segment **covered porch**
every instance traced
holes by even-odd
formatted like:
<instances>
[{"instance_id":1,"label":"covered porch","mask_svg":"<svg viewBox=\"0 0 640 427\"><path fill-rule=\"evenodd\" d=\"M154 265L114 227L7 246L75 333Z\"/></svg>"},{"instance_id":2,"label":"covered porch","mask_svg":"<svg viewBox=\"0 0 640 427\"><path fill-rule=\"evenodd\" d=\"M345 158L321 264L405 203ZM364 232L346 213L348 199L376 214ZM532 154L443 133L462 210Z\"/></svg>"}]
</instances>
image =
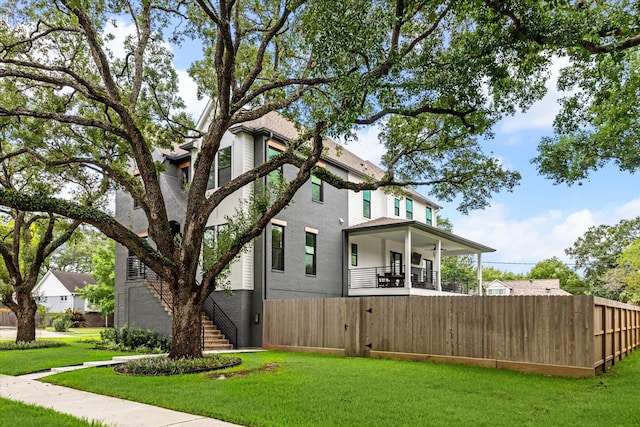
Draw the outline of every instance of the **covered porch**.
<instances>
[{"instance_id":1,"label":"covered porch","mask_svg":"<svg viewBox=\"0 0 640 427\"><path fill-rule=\"evenodd\" d=\"M345 260L344 279L347 296L418 295L447 295L468 293L461 286L442 284L441 267L441 257L446 256L476 255L478 267L478 289L481 289L482 253L496 251L491 248L445 231L416 221L390 218L380 218L344 229Z\"/></svg>"}]
</instances>

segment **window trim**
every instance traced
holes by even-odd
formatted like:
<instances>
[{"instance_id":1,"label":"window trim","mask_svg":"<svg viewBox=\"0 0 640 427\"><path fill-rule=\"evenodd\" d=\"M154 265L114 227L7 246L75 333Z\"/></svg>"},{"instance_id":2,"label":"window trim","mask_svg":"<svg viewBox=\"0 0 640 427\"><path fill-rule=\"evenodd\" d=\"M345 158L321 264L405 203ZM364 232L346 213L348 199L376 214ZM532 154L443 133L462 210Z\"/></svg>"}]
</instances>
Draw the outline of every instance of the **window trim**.
<instances>
[{"instance_id":1,"label":"window trim","mask_svg":"<svg viewBox=\"0 0 640 427\"><path fill-rule=\"evenodd\" d=\"M371 219L371 190L363 190L363 205L362 216L365 218Z\"/></svg>"},{"instance_id":2,"label":"window trim","mask_svg":"<svg viewBox=\"0 0 640 427\"><path fill-rule=\"evenodd\" d=\"M279 224L271 223L271 271L285 272L285 261L284 257L285 245L285 226ZM275 246L274 243L274 237L273 239L275 229L281 229L281 246ZM276 258L274 255L277 251L281 253L279 258L280 262L276 267L275 262Z\"/></svg>"},{"instance_id":3,"label":"window trim","mask_svg":"<svg viewBox=\"0 0 640 427\"><path fill-rule=\"evenodd\" d=\"M312 174L310 178L311 184L311 200L317 203L323 203L324 199L323 188L323 183L322 179L319 178ZM318 195L318 199L314 198L314 188L317 188ZM317 182L313 181L315 180L319 181Z\"/></svg>"},{"instance_id":4,"label":"window trim","mask_svg":"<svg viewBox=\"0 0 640 427\"><path fill-rule=\"evenodd\" d=\"M308 276L317 276L317 234L307 231L305 233L305 274ZM307 257L311 256L312 264L311 263L312 272L308 272ZM313 241L313 245L308 245L308 239L311 237ZM311 247L314 250L310 253L307 249Z\"/></svg>"},{"instance_id":5,"label":"window trim","mask_svg":"<svg viewBox=\"0 0 640 427\"><path fill-rule=\"evenodd\" d=\"M355 243L351 243L351 253L350 262L351 266L358 266L358 245Z\"/></svg>"}]
</instances>

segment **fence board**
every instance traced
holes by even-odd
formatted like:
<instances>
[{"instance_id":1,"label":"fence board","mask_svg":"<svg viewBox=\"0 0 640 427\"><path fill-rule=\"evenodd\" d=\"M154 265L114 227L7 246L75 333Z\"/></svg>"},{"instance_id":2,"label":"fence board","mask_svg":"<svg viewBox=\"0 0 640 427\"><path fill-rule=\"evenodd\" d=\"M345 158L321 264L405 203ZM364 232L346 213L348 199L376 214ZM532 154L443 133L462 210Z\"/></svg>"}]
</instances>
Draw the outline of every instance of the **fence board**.
<instances>
[{"instance_id":1,"label":"fence board","mask_svg":"<svg viewBox=\"0 0 640 427\"><path fill-rule=\"evenodd\" d=\"M640 307L588 296L454 297L445 296L429 297L380 297L282 300L265 300L264 345L296 348L343 349L346 356L360 356L396 354L406 358L413 354L420 360L452 360L476 359L486 361L495 360L494 366L502 366L522 370L540 370L540 366L553 366L549 372L566 372L570 375L587 372L604 371L639 346L640 338Z\"/></svg>"}]
</instances>

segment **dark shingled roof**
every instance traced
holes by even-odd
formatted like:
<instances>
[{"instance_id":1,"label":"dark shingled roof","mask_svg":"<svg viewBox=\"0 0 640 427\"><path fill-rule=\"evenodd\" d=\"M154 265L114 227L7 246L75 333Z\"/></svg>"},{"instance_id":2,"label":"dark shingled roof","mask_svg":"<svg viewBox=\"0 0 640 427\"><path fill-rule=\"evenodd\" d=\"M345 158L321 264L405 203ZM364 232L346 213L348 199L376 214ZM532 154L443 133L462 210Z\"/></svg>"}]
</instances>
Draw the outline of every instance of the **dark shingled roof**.
<instances>
[{"instance_id":1,"label":"dark shingled roof","mask_svg":"<svg viewBox=\"0 0 640 427\"><path fill-rule=\"evenodd\" d=\"M88 274L82 273L70 272L51 270L51 272L65 287L69 292L74 293L76 288L84 288L85 284L96 284L96 282L92 276Z\"/></svg>"}]
</instances>

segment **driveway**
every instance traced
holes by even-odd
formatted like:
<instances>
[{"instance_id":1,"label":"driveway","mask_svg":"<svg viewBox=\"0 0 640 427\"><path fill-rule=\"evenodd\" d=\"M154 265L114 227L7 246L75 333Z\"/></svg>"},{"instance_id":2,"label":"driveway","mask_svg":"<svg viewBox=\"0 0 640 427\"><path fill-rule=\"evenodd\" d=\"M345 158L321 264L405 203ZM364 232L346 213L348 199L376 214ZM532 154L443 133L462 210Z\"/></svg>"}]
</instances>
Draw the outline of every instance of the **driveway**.
<instances>
[{"instance_id":1,"label":"driveway","mask_svg":"<svg viewBox=\"0 0 640 427\"><path fill-rule=\"evenodd\" d=\"M64 333L49 331L42 329L36 328L36 339L47 338L54 338L71 337L76 335L69 333ZM16 331L17 331L15 327L6 327L2 326L4 327L0 327L0 339L16 339Z\"/></svg>"}]
</instances>

